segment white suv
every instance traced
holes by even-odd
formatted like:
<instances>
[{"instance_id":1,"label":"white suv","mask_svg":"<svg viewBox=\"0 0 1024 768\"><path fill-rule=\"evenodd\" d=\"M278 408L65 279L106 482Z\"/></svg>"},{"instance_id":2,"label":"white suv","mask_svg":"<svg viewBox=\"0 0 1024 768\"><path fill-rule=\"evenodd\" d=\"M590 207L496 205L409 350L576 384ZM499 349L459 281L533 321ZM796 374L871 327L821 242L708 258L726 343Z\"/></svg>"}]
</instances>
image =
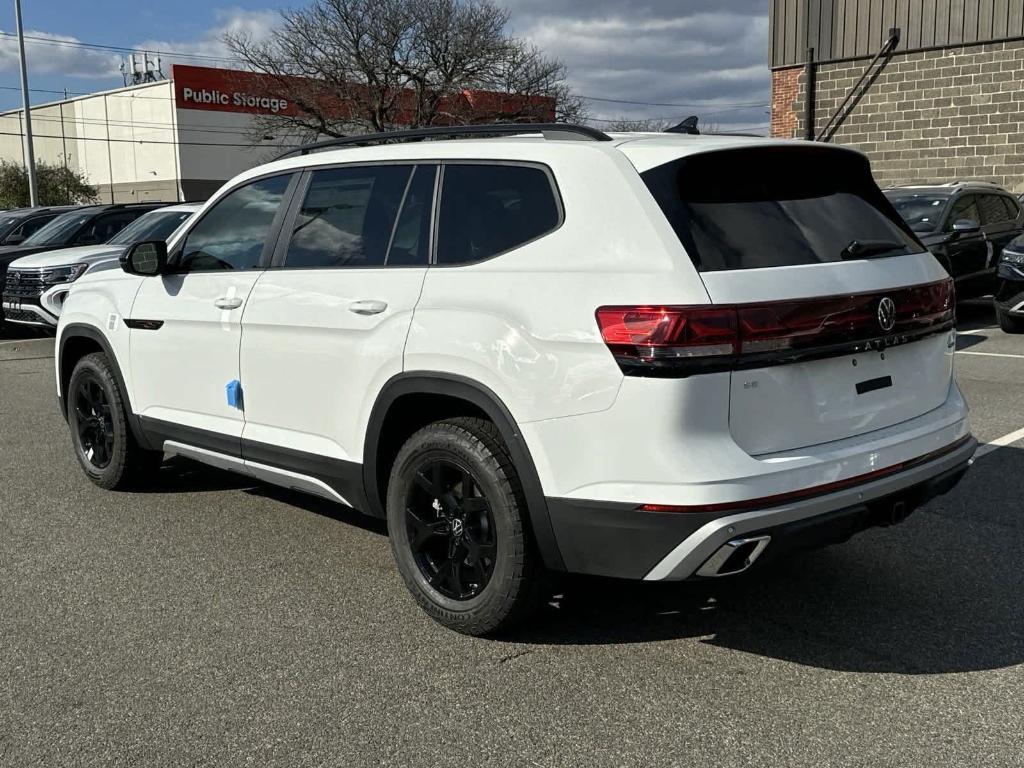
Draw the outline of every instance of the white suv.
<instances>
[{"instance_id":1,"label":"white suv","mask_svg":"<svg viewBox=\"0 0 1024 768\"><path fill-rule=\"evenodd\" d=\"M839 541L868 526L893 523L960 480L975 450L964 401L953 377L954 301L951 280L882 196L861 153L831 146L744 138L604 133L580 126L517 126L424 130L337 140L248 171L226 185L168 242L137 243L122 257L123 270L82 277L64 307L58 332L57 384L78 458L89 478L106 489L134 483L170 453L335 500L387 520L397 566L416 599L432 617L462 632L480 634L507 627L536 603L545 572L566 571L635 579L670 580L728 575L794 548Z\"/></svg>"}]
</instances>

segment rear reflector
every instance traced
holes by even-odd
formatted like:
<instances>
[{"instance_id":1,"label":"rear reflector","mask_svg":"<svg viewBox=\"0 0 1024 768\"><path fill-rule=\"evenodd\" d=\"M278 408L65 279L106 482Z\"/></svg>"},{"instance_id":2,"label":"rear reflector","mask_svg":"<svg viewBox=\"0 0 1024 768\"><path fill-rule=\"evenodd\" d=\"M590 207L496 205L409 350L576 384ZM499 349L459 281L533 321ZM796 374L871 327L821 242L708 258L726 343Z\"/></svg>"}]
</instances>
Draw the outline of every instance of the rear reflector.
<instances>
[{"instance_id":1,"label":"rear reflector","mask_svg":"<svg viewBox=\"0 0 1024 768\"><path fill-rule=\"evenodd\" d=\"M755 304L691 306L612 306L599 308L595 314L604 340L625 373L633 375L668 376L782 364L800 360L879 350L952 329L954 321L954 281L947 279L936 283L887 291Z\"/></svg>"}]
</instances>

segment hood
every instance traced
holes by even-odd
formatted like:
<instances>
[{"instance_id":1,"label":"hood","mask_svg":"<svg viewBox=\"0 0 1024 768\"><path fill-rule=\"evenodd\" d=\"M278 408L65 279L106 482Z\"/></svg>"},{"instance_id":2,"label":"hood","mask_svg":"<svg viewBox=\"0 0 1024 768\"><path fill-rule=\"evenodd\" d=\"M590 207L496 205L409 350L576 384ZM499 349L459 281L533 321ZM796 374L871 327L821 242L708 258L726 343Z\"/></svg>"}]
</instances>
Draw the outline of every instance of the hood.
<instances>
[{"instance_id":1,"label":"hood","mask_svg":"<svg viewBox=\"0 0 1024 768\"><path fill-rule=\"evenodd\" d=\"M46 251L62 250L68 246L40 245L36 246L0 246L0 268L5 270L11 262L22 257Z\"/></svg>"},{"instance_id":2,"label":"hood","mask_svg":"<svg viewBox=\"0 0 1024 768\"><path fill-rule=\"evenodd\" d=\"M44 250L18 258L16 262L10 263L10 268L44 268L79 263L91 263L120 256L125 246L114 246L107 244L79 246L54 250Z\"/></svg>"},{"instance_id":3,"label":"hood","mask_svg":"<svg viewBox=\"0 0 1024 768\"><path fill-rule=\"evenodd\" d=\"M933 233L917 233L917 236L924 245L929 248L935 245L939 245L947 242L950 234L942 232L935 232Z\"/></svg>"}]
</instances>

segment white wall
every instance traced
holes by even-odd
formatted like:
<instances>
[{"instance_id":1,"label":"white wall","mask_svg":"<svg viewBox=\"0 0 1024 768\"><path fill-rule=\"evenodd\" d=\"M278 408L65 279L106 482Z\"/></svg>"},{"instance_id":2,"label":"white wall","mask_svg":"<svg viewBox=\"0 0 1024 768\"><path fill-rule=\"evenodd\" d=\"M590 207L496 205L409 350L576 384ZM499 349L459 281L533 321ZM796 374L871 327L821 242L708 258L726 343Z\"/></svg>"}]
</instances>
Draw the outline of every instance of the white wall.
<instances>
[{"instance_id":1,"label":"white wall","mask_svg":"<svg viewBox=\"0 0 1024 768\"><path fill-rule=\"evenodd\" d=\"M100 201L178 200L178 167L173 94L169 80L157 83L121 89L32 108L35 157L40 161L68 165L83 172L88 182L100 189ZM0 157L22 163L22 113L18 111L0 115Z\"/></svg>"}]
</instances>

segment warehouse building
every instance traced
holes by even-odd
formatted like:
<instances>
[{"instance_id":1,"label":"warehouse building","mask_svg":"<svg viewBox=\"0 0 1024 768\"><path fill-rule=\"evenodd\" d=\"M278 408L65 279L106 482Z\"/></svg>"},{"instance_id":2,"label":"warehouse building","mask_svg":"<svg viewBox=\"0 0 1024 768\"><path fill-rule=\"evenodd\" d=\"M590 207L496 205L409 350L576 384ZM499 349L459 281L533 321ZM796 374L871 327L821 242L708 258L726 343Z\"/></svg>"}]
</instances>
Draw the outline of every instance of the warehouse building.
<instances>
[{"instance_id":1,"label":"warehouse building","mask_svg":"<svg viewBox=\"0 0 1024 768\"><path fill-rule=\"evenodd\" d=\"M1024 191L1024 0L772 0L770 12L770 63L772 68L771 133L775 137L802 138L819 137L863 73L880 69L880 73L831 140L858 148L868 154L880 185L974 179L993 181L1017 192ZM883 54L887 40L893 48L890 60Z\"/></svg>"},{"instance_id":2,"label":"warehouse building","mask_svg":"<svg viewBox=\"0 0 1024 768\"><path fill-rule=\"evenodd\" d=\"M80 170L96 189L101 202L128 202L204 200L231 177L294 146L295 139L286 134L276 136L257 129L256 115L295 115L296 105L279 95L269 79L252 72L174 64L169 78L31 107L36 160ZM474 114L513 102L527 104L543 119L553 119L555 102L545 97L523 97L480 91L466 91L453 97L458 103L450 110L471 119ZM0 113L0 158L22 163L24 126L23 109Z\"/></svg>"}]
</instances>

